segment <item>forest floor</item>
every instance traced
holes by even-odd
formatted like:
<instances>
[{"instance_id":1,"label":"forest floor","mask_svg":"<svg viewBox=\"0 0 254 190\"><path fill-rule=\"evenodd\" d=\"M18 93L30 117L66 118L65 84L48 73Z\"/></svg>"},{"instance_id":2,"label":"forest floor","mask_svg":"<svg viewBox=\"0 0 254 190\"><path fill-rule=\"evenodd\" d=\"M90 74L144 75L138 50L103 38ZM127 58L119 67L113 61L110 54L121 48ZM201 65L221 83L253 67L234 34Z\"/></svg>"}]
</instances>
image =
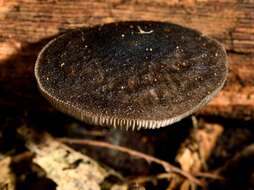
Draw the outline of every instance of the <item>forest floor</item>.
<instances>
[{"instance_id":1,"label":"forest floor","mask_svg":"<svg viewBox=\"0 0 254 190\"><path fill-rule=\"evenodd\" d=\"M254 189L254 168L253 164L254 156L254 130L252 121L234 120L210 117L193 116L167 127L155 130L148 130L130 131L90 126L69 117L50 108L49 111L27 112L19 112L12 109L1 110L0 122L0 189L27 189L69 189L133 189L155 189L166 190L179 189L185 190L190 189ZM51 107L46 102L46 106Z\"/></svg>"}]
</instances>

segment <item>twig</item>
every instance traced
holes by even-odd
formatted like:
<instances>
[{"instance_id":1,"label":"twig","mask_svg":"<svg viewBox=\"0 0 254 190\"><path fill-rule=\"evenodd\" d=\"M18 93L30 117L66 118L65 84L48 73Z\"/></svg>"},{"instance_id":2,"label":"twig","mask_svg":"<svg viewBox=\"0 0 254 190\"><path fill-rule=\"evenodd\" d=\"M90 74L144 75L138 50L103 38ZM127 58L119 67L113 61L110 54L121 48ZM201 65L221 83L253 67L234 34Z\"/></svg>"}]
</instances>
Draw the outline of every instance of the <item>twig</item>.
<instances>
[{"instance_id":1,"label":"twig","mask_svg":"<svg viewBox=\"0 0 254 190\"><path fill-rule=\"evenodd\" d=\"M143 176L135 178L136 179L129 180L127 184L142 184L149 181L153 182L156 181L164 179L169 179L173 177L172 173L160 173L160 174L149 176ZM204 177L204 178L206 177L211 179L222 180L223 180L223 177L219 176L215 174L199 172L197 172L196 171L195 176Z\"/></svg>"},{"instance_id":2,"label":"twig","mask_svg":"<svg viewBox=\"0 0 254 190\"><path fill-rule=\"evenodd\" d=\"M32 160L33 156L34 158L34 153L27 151L24 152L12 157L12 162L18 163L23 161L26 160Z\"/></svg>"},{"instance_id":3,"label":"twig","mask_svg":"<svg viewBox=\"0 0 254 190\"><path fill-rule=\"evenodd\" d=\"M134 184L132 183L141 184L149 181L153 181L152 182L156 180L169 179L172 177L172 173L162 173L160 174L159 174L151 176L141 176L134 179L128 181L128 184Z\"/></svg>"},{"instance_id":4,"label":"twig","mask_svg":"<svg viewBox=\"0 0 254 190\"><path fill-rule=\"evenodd\" d=\"M174 166L167 162L154 157L128 148L117 145L115 145L105 142L93 140L77 139L64 138L60 138L59 140L64 143L72 144L87 145L100 147L107 148L119 151L125 153L126 153L132 156L142 158L146 160L148 162L153 162L158 164L164 167L165 171L170 172L176 173L186 178L190 181L198 185L203 186L203 183L195 177L189 173L184 171L179 168Z\"/></svg>"},{"instance_id":5,"label":"twig","mask_svg":"<svg viewBox=\"0 0 254 190\"><path fill-rule=\"evenodd\" d=\"M223 180L225 179L221 176L213 173L203 172L196 172L192 174L195 174L193 175L197 177L208 178L216 180Z\"/></svg>"}]
</instances>

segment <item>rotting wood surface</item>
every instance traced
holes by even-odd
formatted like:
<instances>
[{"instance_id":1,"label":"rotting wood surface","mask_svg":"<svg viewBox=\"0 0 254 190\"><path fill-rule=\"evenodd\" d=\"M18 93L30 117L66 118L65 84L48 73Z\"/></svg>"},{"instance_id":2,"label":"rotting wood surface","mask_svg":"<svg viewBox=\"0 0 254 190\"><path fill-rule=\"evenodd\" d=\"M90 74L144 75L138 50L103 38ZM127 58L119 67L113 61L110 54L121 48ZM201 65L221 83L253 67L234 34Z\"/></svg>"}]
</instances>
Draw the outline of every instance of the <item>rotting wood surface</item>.
<instances>
[{"instance_id":1,"label":"rotting wood surface","mask_svg":"<svg viewBox=\"0 0 254 190\"><path fill-rule=\"evenodd\" d=\"M23 1L5 0L0 0L0 79L1 91L0 106L6 106L25 107L34 109L38 109L33 106L33 102L38 102L38 95L33 75L33 66L38 52L47 41L54 36L66 30L83 26L89 26L117 21L130 20L148 20L172 22L196 29L211 37L215 38L224 44L229 56L230 71L227 83L223 91L205 108L200 113L210 115L217 115L235 118L240 118L249 119L254 118L254 1L226 0L201 1L185 0L180 2L177 0L170 1L166 0L110 0L106 1L92 0L59 1L53 0L38 1L30 0Z\"/></svg>"}]
</instances>

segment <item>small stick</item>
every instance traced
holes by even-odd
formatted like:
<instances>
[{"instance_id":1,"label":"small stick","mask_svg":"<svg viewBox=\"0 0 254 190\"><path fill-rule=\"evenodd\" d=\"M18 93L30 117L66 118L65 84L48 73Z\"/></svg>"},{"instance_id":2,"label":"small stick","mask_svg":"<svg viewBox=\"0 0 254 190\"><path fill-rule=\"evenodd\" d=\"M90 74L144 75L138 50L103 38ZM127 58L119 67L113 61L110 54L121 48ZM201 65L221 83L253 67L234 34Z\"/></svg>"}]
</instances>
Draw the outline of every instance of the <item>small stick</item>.
<instances>
[{"instance_id":1,"label":"small stick","mask_svg":"<svg viewBox=\"0 0 254 190\"><path fill-rule=\"evenodd\" d=\"M221 176L215 173L205 172L195 172L193 173L194 175L195 176L197 177L208 178L216 180L223 180L225 179Z\"/></svg>"},{"instance_id":2,"label":"small stick","mask_svg":"<svg viewBox=\"0 0 254 190\"><path fill-rule=\"evenodd\" d=\"M138 183L136 184L141 184L148 181L152 181L164 179L168 179L172 178L172 173L161 173L156 175L150 176L142 176L129 181L128 182L129 184ZM218 180L223 180L223 177L216 175L216 174L200 172L196 172L194 176L205 177Z\"/></svg>"},{"instance_id":3,"label":"small stick","mask_svg":"<svg viewBox=\"0 0 254 190\"><path fill-rule=\"evenodd\" d=\"M145 159L148 162L153 162L158 164L164 167L164 169L168 172L173 172L178 174L186 178L192 182L198 185L203 186L202 182L195 177L190 174L191 173L186 172L175 166L174 166L167 162L154 157L128 148L117 145L115 145L105 142L93 140L76 139L64 138L60 138L59 140L64 143L72 144L87 145L100 147L107 148L119 151L125 153L129 154L129 155Z\"/></svg>"}]
</instances>

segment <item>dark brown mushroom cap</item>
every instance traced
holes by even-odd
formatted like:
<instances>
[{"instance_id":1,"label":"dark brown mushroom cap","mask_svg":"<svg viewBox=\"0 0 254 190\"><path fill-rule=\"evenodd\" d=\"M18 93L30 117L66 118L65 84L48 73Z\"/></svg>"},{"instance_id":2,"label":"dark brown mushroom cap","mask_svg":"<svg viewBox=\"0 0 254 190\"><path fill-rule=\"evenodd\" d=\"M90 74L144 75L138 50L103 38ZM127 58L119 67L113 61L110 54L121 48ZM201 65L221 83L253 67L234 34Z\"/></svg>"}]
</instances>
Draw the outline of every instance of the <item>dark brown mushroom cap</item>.
<instances>
[{"instance_id":1,"label":"dark brown mushroom cap","mask_svg":"<svg viewBox=\"0 0 254 190\"><path fill-rule=\"evenodd\" d=\"M227 64L225 51L219 43L194 30L173 24L159 22L139 21L137 22L124 22L107 24L90 28L81 28L64 34L50 42L41 52L36 62L35 69L35 75L40 89L44 96L58 109L90 124L109 126L156 128L171 124L189 115L205 104L220 91L223 85L227 74Z\"/></svg>"}]
</instances>

